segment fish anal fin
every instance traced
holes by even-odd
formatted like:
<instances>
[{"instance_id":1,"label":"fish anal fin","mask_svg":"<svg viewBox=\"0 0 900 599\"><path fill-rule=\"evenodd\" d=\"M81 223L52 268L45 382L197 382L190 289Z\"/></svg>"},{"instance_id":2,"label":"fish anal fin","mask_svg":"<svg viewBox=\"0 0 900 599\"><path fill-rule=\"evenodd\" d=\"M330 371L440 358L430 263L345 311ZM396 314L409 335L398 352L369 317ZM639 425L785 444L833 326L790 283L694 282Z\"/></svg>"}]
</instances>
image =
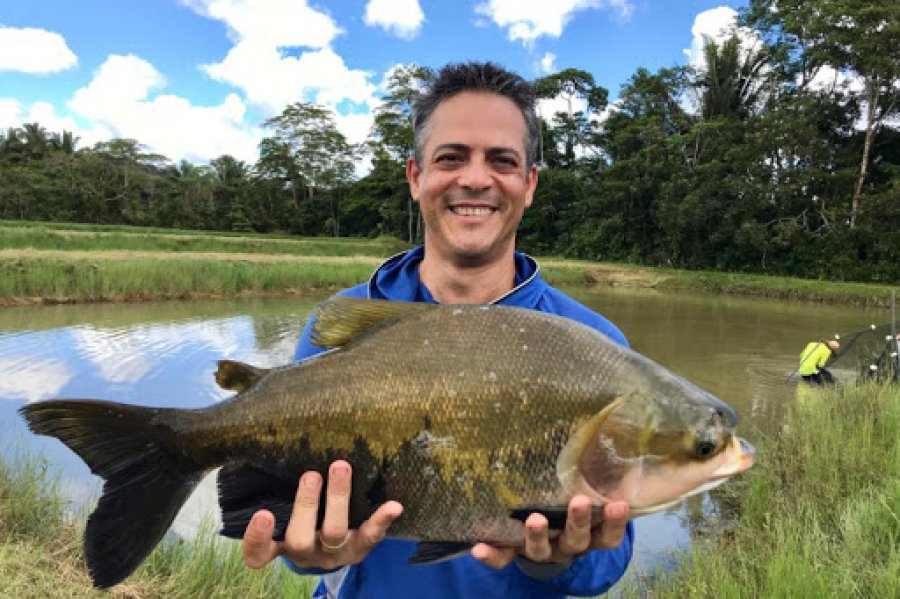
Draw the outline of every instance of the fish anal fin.
<instances>
[{"instance_id":1,"label":"fish anal fin","mask_svg":"<svg viewBox=\"0 0 900 599\"><path fill-rule=\"evenodd\" d=\"M230 360L220 360L215 375L215 379L218 385L224 389L238 392L242 392L252 387L264 376L269 372L269 370L255 367L241 362Z\"/></svg>"},{"instance_id":2,"label":"fish anal fin","mask_svg":"<svg viewBox=\"0 0 900 599\"><path fill-rule=\"evenodd\" d=\"M252 516L261 509L269 510L275 518L275 530L273 538L278 541L283 540L291 516L298 483L298 478L281 476L255 466L241 463L224 465L218 474L217 481L220 507L222 514L222 536L238 539L242 538ZM324 502L322 503L320 517L324 516Z\"/></svg>"},{"instance_id":3,"label":"fish anal fin","mask_svg":"<svg viewBox=\"0 0 900 599\"><path fill-rule=\"evenodd\" d=\"M436 309L436 306L419 302L401 302L378 300L371 300L336 296L319 305L314 314L315 321L312 327L311 340L315 345L323 347L340 347L362 334L375 329L403 316Z\"/></svg>"},{"instance_id":4,"label":"fish anal fin","mask_svg":"<svg viewBox=\"0 0 900 599\"><path fill-rule=\"evenodd\" d=\"M518 508L510 510L509 516L524 523L532 513L538 513L544 516L548 520L549 529L554 530L564 530L567 518L567 509L565 506L557 508L542 506L527 507Z\"/></svg>"},{"instance_id":5,"label":"fish anal fin","mask_svg":"<svg viewBox=\"0 0 900 599\"><path fill-rule=\"evenodd\" d=\"M469 552L473 546L471 543L461 542L425 541L416 544L416 552L409 558L408 563L416 565L425 565L438 563L450 560Z\"/></svg>"}]
</instances>

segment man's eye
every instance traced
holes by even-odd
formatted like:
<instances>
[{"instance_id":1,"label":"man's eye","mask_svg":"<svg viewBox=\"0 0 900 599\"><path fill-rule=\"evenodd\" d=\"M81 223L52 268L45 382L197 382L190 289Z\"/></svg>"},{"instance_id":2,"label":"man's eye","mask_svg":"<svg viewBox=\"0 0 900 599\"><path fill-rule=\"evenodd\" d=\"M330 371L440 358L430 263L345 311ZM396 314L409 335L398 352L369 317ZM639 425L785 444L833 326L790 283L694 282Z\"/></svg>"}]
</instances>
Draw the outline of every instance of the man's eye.
<instances>
[{"instance_id":1,"label":"man's eye","mask_svg":"<svg viewBox=\"0 0 900 599\"><path fill-rule=\"evenodd\" d=\"M457 154L443 154L436 157L435 161L439 163L451 163L460 161L463 159Z\"/></svg>"},{"instance_id":2,"label":"man's eye","mask_svg":"<svg viewBox=\"0 0 900 599\"><path fill-rule=\"evenodd\" d=\"M494 158L494 162L502 166L507 167L511 167L513 168L518 167L518 161L514 157L506 156L498 156Z\"/></svg>"}]
</instances>

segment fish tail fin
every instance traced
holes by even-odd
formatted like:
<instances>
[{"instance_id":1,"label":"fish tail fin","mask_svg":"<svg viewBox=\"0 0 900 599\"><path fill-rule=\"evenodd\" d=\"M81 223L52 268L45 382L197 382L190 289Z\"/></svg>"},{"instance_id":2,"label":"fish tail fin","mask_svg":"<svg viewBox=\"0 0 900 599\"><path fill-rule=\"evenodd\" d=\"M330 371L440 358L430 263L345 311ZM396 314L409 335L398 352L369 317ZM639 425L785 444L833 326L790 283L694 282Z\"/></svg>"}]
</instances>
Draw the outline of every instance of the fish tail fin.
<instances>
[{"instance_id":1,"label":"fish tail fin","mask_svg":"<svg viewBox=\"0 0 900 599\"><path fill-rule=\"evenodd\" d=\"M105 480L101 499L87 522L84 544L86 562L95 586L105 588L115 585L132 573L163 537L177 513L204 474L205 468L190 462L191 451L168 423L182 410L149 408L95 400L51 400L27 405L20 410L33 433L56 437L83 459L95 474Z\"/></svg>"}]
</instances>

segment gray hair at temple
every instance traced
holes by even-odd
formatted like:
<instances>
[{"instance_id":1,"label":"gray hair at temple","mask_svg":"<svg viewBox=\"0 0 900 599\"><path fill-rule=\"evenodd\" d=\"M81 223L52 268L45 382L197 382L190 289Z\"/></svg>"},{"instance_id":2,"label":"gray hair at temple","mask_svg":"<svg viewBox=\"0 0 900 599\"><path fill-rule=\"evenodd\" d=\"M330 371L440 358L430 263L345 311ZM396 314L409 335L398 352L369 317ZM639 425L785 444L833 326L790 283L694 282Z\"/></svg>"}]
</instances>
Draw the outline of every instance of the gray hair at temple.
<instances>
[{"instance_id":1,"label":"gray hair at temple","mask_svg":"<svg viewBox=\"0 0 900 599\"><path fill-rule=\"evenodd\" d=\"M519 108L525 120L526 130L524 143L526 151L526 172L538 159L540 136L540 124L535 111L536 96L533 85L518 75L491 62L469 62L449 64L439 70L436 77L423 94L416 99L413 106L414 149L416 162L421 168L424 158L424 146L428 133L427 128L430 117L440 103L462 92L480 92L493 93L509 99Z\"/></svg>"}]
</instances>

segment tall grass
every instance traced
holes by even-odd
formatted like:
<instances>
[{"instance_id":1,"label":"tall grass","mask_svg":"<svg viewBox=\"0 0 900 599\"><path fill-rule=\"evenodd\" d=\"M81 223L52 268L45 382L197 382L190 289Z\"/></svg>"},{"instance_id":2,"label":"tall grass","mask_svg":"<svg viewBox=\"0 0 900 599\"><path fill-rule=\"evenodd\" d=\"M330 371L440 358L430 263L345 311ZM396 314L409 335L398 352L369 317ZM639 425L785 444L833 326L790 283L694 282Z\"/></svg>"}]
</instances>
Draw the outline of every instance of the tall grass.
<instances>
[{"instance_id":1,"label":"tall grass","mask_svg":"<svg viewBox=\"0 0 900 599\"><path fill-rule=\"evenodd\" d=\"M14 460L11 465L0 462L0 597L35 599L49 597L100 598L107 596L133 598L238 598L271 596L289 599L310 598L316 579L296 575L279 564L256 571L246 568L241 561L239 543L220 538L209 528L203 529L195 539L165 543L156 549L133 575L107 592L94 590L84 565L81 545L82 525L64 514L65 503L58 492L57 481L43 460L26 456Z\"/></svg>"},{"instance_id":2,"label":"tall grass","mask_svg":"<svg viewBox=\"0 0 900 599\"><path fill-rule=\"evenodd\" d=\"M633 584L625 596L714 598L718 599L858 597L874 599L900 597L900 387L864 386L802 394L789 412L781 434L758 442L759 464L747 476L738 525L714 541L697 543L675 571Z\"/></svg>"},{"instance_id":3,"label":"tall grass","mask_svg":"<svg viewBox=\"0 0 900 599\"><path fill-rule=\"evenodd\" d=\"M369 261L333 263L310 261L286 261L170 260L148 258L115 260L62 260L38 258L0 259L0 301L5 300L9 303L21 298L38 298L50 302L95 301L125 301L235 295L241 293L294 293L350 286L368 279L374 267Z\"/></svg>"},{"instance_id":4,"label":"tall grass","mask_svg":"<svg viewBox=\"0 0 900 599\"><path fill-rule=\"evenodd\" d=\"M387 257L405 249L408 245L394 238L384 237L376 239L322 238L305 238L250 234L226 234L211 232L144 229L112 230L108 231L73 227L72 225L51 227L46 225L26 227L11 227L0 224L0 248L15 249L82 251L142 251L280 254L311 256L360 256Z\"/></svg>"}]
</instances>

